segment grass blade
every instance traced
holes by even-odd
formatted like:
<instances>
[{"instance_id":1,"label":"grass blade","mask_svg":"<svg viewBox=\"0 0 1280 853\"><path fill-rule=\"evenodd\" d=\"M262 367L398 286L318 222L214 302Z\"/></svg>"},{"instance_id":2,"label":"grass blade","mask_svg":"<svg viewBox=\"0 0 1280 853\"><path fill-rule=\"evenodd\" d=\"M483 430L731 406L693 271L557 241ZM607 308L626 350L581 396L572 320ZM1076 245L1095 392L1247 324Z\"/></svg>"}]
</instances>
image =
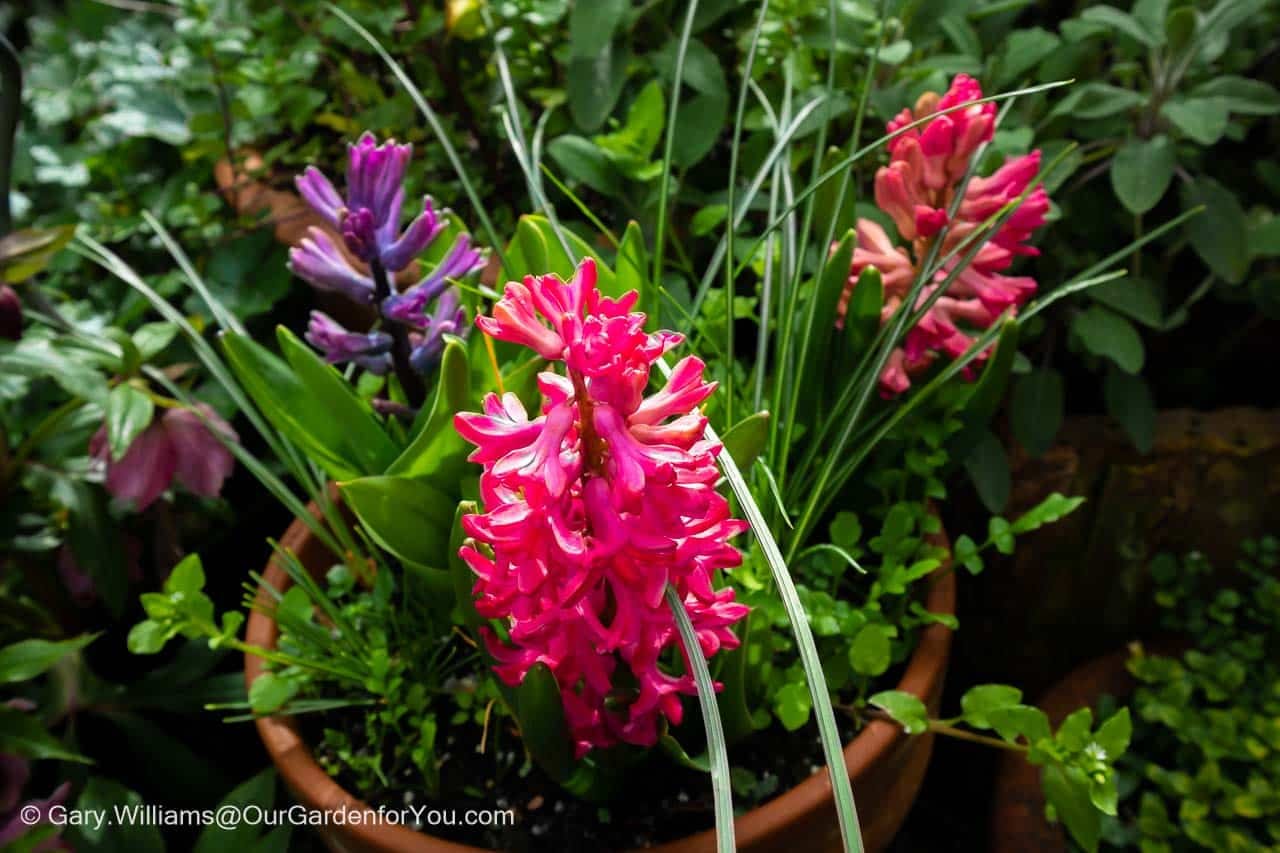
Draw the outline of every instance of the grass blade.
<instances>
[{"instance_id":1,"label":"grass blade","mask_svg":"<svg viewBox=\"0 0 1280 853\"><path fill-rule=\"evenodd\" d=\"M686 609L674 587L668 584L665 595L676 622L685 652L685 656L690 665L695 681L706 734L714 803L717 845L718 853L732 853L736 850L734 816L727 749L713 680L706 660Z\"/></svg>"},{"instance_id":2,"label":"grass blade","mask_svg":"<svg viewBox=\"0 0 1280 853\"><path fill-rule=\"evenodd\" d=\"M667 120L659 190L652 277L655 283L661 283L663 279L671 164L673 159L676 124L679 108L679 100L683 77L684 66L694 19L699 5L698 0L690 0L675 58L671 97Z\"/></svg>"},{"instance_id":3,"label":"grass blade","mask_svg":"<svg viewBox=\"0 0 1280 853\"><path fill-rule=\"evenodd\" d=\"M426 119L460 180L476 215L483 227L490 245L503 267L507 266L503 253L501 240L457 152L431 106L400 65L386 50L376 37L347 13L329 2L328 9L362 37L385 63Z\"/></svg>"},{"instance_id":4,"label":"grass blade","mask_svg":"<svg viewBox=\"0 0 1280 853\"><path fill-rule=\"evenodd\" d=\"M862 853L863 849L856 808L843 752L843 746L827 687L824 672L809 623L794 583L778 545L751 490L731 454L721 451L718 461L750 525L771 572L794 636L809 690L833 792L845 850L854 853ZM707 439L714 442L720 441L715 429L708 425L705 432ZM656 363L665 375L670 375L670 367L663 359Z\"/></svg>"}]
</instances>

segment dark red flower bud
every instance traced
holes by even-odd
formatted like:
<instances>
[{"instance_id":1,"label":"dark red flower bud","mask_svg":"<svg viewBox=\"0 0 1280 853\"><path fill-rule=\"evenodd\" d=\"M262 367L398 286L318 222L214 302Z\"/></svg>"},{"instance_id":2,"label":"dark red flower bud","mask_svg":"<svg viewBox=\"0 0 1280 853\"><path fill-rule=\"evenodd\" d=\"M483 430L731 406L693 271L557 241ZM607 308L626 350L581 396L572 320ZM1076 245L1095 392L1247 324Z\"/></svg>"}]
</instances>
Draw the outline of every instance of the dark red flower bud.
<instances>
[{"instance_id":1,"label":"dark red flower bud","mask_svg":"<svg viewBox=\"0 0 1280 853\"><path fill-rule=\"evenodd\" d=\"M15 341L21 339L23 324L23 315L22 304L15 290L7 285L0 285L0 338Z\"/></svg>"}]
</instances>

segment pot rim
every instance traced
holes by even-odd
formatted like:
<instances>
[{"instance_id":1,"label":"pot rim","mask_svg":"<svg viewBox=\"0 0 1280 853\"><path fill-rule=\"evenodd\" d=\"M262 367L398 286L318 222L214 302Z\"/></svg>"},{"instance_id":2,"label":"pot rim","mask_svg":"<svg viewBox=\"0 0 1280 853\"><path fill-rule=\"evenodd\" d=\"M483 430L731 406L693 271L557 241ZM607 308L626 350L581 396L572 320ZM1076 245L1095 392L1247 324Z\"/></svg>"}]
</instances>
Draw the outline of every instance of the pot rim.
<instances>
[{"instance_id":1,"label":"pot rim","mask_svg":"<svg viewBox=\"0 0 1280 853\"><path fill-rule=\"evenodd\" d=\"M339 785L319 766L292 716L268 716L254 721L265 748L290 790L309 807L324 811L373 810ZM832 788L825 764L805 780L735 819L736 840L740 848L763 840L789 822L790 816L819 810L832 800ZM944 677L952 640L952 630L939 622L925 627L896 688L927 700ZM439 838L401 825L385 822L351 822L342 829L362 843L381 850L419 850L434 853L489 853L484 849ZM893 722L877 720L869 722L843 749L849 777L854 780L865 773L907 735ZM949 555L935 572L941 574L929 587L924 604L931 613L956 614L956 580ZM273 649L279 635L275 621L256 608L247 619L246 643ZM650 848L648 853L690 853L714 849L715 832L713 828ZM299 555L313 540L313 533L303 521L295 519L280 541L280 547ZM282 593L289 585L288 575L278 559L272 556L262 580ZM247 688L265 669L262 658L245 654L245 680ZM950 549L945 530L930 537L931 543ZM259 590L260 599L271 596L264 588Z\"/></svg>"}]
</instances>

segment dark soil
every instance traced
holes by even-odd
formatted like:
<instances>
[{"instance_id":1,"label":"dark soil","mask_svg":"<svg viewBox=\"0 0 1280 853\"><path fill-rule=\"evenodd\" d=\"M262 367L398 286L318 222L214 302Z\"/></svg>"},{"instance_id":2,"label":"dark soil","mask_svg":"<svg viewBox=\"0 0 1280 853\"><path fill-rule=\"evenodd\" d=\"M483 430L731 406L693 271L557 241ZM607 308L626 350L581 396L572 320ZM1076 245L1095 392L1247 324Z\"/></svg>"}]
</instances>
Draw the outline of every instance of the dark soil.
<instances>
[{"instance_id":1,"label":"dark soil","mask_svg":"<svg viewBox=\"0 0 1280 853\"><path fill-rule=\"evenodd\" d=\"M452 750L445 765L445 789L456 791L469 784L469 794L432 801L430 809L461 816L468 809L512 809L516 812L515 827L495 828L437 825L423 828L434 836L487 849L532 853L597 853L648 847L713 828L714 815L708 774L684 767L655 750L623 773L624 785L603 803L593 803L570 794L536 767L525 767L517 740L482 755L469 743L459 746L450 736L445 747ZM796 785L824 766L820 741L812 726L790 734L774 726L732 746L732 766L736 781L734 796L736 808L745 812ZM369 798L370 805L390 810L423 805L417 779L406 779L407 786ZM847 742L856 732L852 721L841 719L842 737ZM338 783L349 788L350 783L339 776Z\"/></svg>"}]
</instances>

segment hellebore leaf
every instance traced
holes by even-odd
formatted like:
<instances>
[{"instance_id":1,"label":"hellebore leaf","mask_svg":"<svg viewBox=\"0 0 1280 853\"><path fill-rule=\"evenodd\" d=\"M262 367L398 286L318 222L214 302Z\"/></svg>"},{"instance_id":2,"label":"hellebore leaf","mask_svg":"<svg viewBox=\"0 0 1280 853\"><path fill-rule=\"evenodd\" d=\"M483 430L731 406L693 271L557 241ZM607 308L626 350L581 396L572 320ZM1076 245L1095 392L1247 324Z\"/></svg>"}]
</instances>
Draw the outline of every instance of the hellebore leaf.
<instances>
[{"instance_id":1,"label":"hellebore leaf","mask_svg":"<svg viewBox=\"0 0 1280 853\"><path fill-rule=\"evenodd\" d=\"M150 425L154 412L154 403L146 393L128 384L120 384L108 392L105 410L105 418L110 453L113 460L120 460L138 435Z\"/></svg>"},{"instance_id":2,"label":"hellebore leaf","mask_svg":"<svg viewBox=\"0 0 1280 853\"><path fill-rule=\"evenodd\" d=\"M83 649L97 638L99 634L87 634L60 641L49 641L37 638L23 640L0 649L0 683L15 683L31 679L49 670L64 658Z\"/></svg>"}]
</instances>

